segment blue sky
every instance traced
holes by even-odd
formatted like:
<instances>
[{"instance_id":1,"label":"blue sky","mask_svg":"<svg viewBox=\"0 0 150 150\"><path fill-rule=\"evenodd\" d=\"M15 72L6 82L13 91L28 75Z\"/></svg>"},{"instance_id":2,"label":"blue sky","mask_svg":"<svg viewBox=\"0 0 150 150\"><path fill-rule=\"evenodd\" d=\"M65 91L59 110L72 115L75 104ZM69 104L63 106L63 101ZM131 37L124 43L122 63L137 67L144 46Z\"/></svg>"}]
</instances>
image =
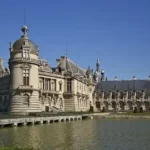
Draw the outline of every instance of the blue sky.
<instances>
[{"instance_id":1,"label":"blue sky","mask_svg":"<svg viewBox=\"0 0 150 150\"><path fill-rule=\"evenodd\" d=\"M109 79L114 79L115 75L120 79L130 79L135 75L139 79L147 79L150 74L150 0L52 0L27 0L23 1L19 0L0 0L0 17L1 21L0 26L0 33L1 37L0 42L0 57L5 58L5 65L7 66L9 55L9 41L15 42L20 37L21 33L20 29L24 22L24 10L26 7L26 23L29 29L28 37L38 45L39 45L41 57L48 60L51 66L55 66L55 60L66 53L66 45L68 45L68 57L85 69L90 65L94 70L97 56L99 56L101 66L104 70Z\"/></svg>"}]
</instances>

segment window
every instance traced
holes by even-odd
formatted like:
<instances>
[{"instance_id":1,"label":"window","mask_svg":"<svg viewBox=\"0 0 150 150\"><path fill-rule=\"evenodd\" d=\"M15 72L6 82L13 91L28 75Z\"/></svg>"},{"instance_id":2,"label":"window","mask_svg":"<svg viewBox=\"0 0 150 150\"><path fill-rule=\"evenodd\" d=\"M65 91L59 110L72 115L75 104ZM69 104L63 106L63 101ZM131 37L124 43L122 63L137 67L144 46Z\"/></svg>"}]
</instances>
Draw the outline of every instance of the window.
<instances>
[{"instance_id":1,"label":"window","mask_svg":"<svg viewBox=\"0 0 150 150\"><path fill-rule=\"evenodd\" d=\"M52 91L56 91L56 80L55 79L51 81L51 89Z\"/></svg>"},{"instance_id":2,"label":"window","mask_svg":"<svg viewBox=\"0 0 150 150\"><path fill-rule=\"evenodd\" d=\"M48 90L48 83L49 85L48 81L49 83L48 79L45 79L45 90Z\"/></svg>"},{"instance_id":3,"label":"window","mask_svg":"<svg viewBox=\"0 0 150 150\"><path fill-rule=\"evenodd\" d=\"M72 90L72 86L71 81L72 83L71 79L67 79L67 92L71 92Z\"/></svg>"},{"instance_id":4,"label":"window","mask_svg":"<svg viewBox=\"0 0 150 150\"><path fill-rule=\"evenodd\" d=\"M59 91L62 91L62 83L59 83Z\"/></svg>"},{"instance_id":5,"label":"window","mask_svg":"<svg viewBox=\"0 0 150 150\"><path fill-rule=\"evenodd\" d=\"M28 69L24 69L23 72L23 85L29 85L29 70Z\"/></svg>"},{"instance_id":6,"label":"window","mask_svg":"<svg viewBox=\"0 0 150 150\"><path fill-rule=\"evenodd\" d=\"M29 58L29 50L23 50L23 58Z\"/></svg>"}]
</instances>

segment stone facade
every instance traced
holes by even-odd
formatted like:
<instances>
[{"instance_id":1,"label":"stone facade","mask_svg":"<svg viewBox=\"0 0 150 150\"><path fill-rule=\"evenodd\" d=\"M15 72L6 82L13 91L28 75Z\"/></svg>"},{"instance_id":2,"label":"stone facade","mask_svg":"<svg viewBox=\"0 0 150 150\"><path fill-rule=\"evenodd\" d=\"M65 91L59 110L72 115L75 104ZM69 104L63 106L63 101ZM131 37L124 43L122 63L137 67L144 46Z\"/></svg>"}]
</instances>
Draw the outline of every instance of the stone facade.
<instances>
[{"instance_id":1,"label":"stone facade","mask_svg":"<svg viewBox=\"0 0 150 150\"><path fill-rule=\"evenodd\" d=\"M40 58L38 46L37 46L29 39L27 34L28 30L27 26L23 26L21 30L23 34L14 44L10 43L10 48L9 69L4 69L3 64L3 59L0 59L0 112L20 112L24 113L33 112L69 111L89 111L91 105L93 107L93 101L92 97L94 90L95 86L95 82L93 78L92 72L89 68L87 71L83 69L78 66L68 58L66 56L62 56L61 58L56 60L56 67L52 68L47 61Z\"/></svg>"},{"instance_id":2,"label":"stone facade","mask_svg":"<svg viewBox=\"0 0 150 150\"><path fill-rule=\"evenodd\" d=\"M123 81L116 80L117 78L115 77L115 81L102 81L96 85L95 91L93 95L94 103L97 111L141 111L149 111L150 109L150 80L136 80L135 75L132 80L125 80L127 81L121 80Z\"/></svg>"}]
</instances>

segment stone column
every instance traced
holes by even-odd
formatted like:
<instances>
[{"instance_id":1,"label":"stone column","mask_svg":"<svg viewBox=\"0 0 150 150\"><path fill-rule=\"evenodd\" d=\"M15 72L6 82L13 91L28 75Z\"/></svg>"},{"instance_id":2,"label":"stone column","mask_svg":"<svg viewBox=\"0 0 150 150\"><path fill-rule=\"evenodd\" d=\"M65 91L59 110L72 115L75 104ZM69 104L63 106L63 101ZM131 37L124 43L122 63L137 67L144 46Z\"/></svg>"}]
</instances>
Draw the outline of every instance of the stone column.
<instances>
[{"instance_id":1,"label":"stone column","mask_svg":"<svg viewBox=\"0 0 150 150\"><path fill-rule=\"evenodd\" d=\"M49 87L49 79L48 79L47 83L48 81L47 85L48 83L48 90L50 90Z\"/></svg>"},{"instance_id":2,"label":"stone column","mask_svg":"<svg viewBox=\"0 0 150 150\"><path fill-rule=\"evenodd\" d=\"M145 91L143 91L142 96L142 102L146 101L145 100Z\"/></svg>"},{"instance_id":3,"label":"stone column","mask_svg":"<svg viewBox=\"0 0 150 150\"><path fill-rule=\"evenodd\" d=\"M137 96L136 92L137 93L135 90L134 96L134 100L136 100L136 94Z\"/></svg>"},{"instance_id":4,"label":"stone column","mask_svg":"<svg viewBox=\"0 0 150 150\"><path fill-rule=\"evenodd\" d=\"M45 90L45 78L43 78L43 90Z\"/></svg>"},{"instance_id":5,"label":"stone column","mask_svg":"<svg viewBox=\"0 0 150 150\"><path fill-rule=\"evenodd\" d=\"M109 103L112 99L112 92L109 92Z\"/></svg>"},{"instance_id":6,"label":"stone column","mask_svg":"<svg viewBox=\"0 0 150 150\"><path fill-rule=\"evenodd\" d=\"M104 92L102 92L102 103L104 100Z\"/></svg>"}]
</instances>

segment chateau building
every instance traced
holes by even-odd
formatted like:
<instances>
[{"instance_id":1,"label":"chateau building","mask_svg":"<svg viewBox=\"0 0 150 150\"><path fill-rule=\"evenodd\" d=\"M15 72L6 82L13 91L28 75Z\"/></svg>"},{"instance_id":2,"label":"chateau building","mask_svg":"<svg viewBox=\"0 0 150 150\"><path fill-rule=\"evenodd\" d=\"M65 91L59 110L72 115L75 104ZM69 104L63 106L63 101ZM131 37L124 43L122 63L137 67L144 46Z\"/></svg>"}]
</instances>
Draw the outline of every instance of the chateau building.
<instances>
[{"instance_id":1,"label":"chateau building","mask_svg":"<svg viewBox=\"0 0 150 150\"><path fill-rule=\"evenodd\" d=\"M0 58L0 112L20 112L24 113L33 112L49 112L54 111L58 112L65 111L89 111L91 108L95 111L132 111L136 109L137 111L150 110L150 77L146 80L136 80L135 75L132 80L117 80L116 76L114 81L108 81L107 78L105 79L104 71L100 69L100 64L99 59L97 59L95 72L89 66L87 70L85 70L80 67L67 57L66 56L62 56L56 60L56 67L51 67L46 60L41 59L39 52L39 48L27 37L28 29L26 25L24 25L21 30L22 30L22 35L14 44L10 43L10 57L8 61L9 69L3 67L3 60L4 59Z\"/></svg>"},{"instance_id":2,"label":"chateau building","mask_svg":"<svg viewBox=\"0 0 150 150\"><path fill-rule=\"evenodd\" d=\"M146 111L150 110L150 77L146 80L136 80L136 78L134 75L132 80L117 80L117 78L116 76L114 81L102 81L97 84L94 92L93 97L96 109L100 111L124 111L133 111L135 110L140 112L141 111Z\"/></svg>"},{"instance_id":3,"label":"chateau building","mask_svg":"<svg viewBox=\"0 0 150 150\"><path fill-rule=\"evenodd\" d=\"M5 69L3 66L3 59L0 59L0 112L40 112L47 111L45 112L54 111L89 111L90 107L94 106L92 97L95 87L95 81L93 76L93 72L89 67L86 71L80 67L68 58L64 56L56 60L56 67L52 68L47 61L40 58L38 46L37 46L27 37L28 29L26 25L24 25L21 30L22 30L22 35L14 44L10 43L10 47L9 49L10 53L10 57L8 62L9 66L9 69Z\"/></svg>"}]
</instances>

